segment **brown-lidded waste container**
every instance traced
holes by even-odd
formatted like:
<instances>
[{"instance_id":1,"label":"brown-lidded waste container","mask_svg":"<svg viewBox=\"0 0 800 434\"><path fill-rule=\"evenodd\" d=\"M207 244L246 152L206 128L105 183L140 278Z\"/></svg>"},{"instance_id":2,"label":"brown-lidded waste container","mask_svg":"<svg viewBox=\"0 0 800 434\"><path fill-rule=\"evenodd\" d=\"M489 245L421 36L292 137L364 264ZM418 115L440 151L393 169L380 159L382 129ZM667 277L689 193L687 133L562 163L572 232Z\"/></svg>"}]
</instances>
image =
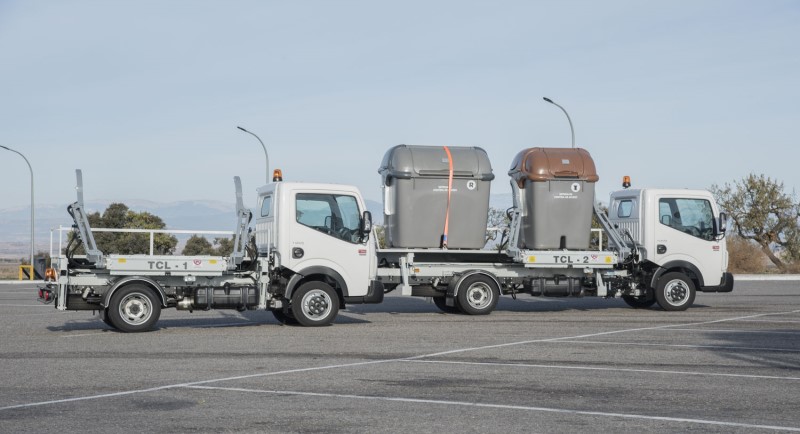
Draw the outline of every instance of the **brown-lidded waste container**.
<instances>
[{"instance_id":1,"label":"brown-lidded waste container","mask_svg":"<svg viewBox=\"0 0 800 434\"><path fill-rule=\"evenodd\" d=\"M579 148L548 148L534 147L519 152L513 161L509 174L517 183L522 192L522 229L523 241L520 247L537 250L552 250L556 249L585 250L589 248L594 200L594 187L599 178L592 158L587 150Z\"/></svg>"}]
</instances>

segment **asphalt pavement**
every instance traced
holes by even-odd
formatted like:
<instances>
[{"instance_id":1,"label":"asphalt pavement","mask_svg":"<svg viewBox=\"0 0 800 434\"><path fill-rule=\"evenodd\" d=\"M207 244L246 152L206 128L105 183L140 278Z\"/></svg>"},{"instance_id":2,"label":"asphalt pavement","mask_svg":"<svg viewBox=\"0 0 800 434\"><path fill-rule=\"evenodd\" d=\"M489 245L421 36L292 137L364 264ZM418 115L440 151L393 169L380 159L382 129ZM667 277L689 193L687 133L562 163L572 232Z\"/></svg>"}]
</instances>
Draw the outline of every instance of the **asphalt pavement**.
<instances>
[{"instance_id":1,"label":"asphalt pavement","mask_svg":"<svg viewBox=\"0 0 800 434\"><path fill-rule=\"evenodd\" d=\"M620 300L504 297L493 314L480 317L441 313L428 299L389 295L382 305L350 305L329 328L282 326L267 312L210 311L206 312L163 311L156 331L138 334L116 333L90 312L61 312L35 301L35 284L0 284L0 432L416 432L525 432L800 432L800 281L743 281L729 294L698 294L694 307L684 312L629 308Z\"/></svg>"}]
</instances>

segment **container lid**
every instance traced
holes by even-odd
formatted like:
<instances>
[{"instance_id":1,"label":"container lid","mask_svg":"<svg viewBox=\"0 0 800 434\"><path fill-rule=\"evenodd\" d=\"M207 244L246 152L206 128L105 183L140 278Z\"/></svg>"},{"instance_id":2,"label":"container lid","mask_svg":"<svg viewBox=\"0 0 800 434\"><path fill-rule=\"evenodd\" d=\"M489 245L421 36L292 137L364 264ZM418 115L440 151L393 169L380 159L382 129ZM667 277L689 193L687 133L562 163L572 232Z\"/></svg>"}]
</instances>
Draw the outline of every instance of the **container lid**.
<instances>
[{"instance_id":1,"label":"container lid","mask_svg":"<svg viewBox=\"0 0 800 434\"><path fill-rule=\"evenodd\" d=\"M391 148L386 152L378 172L384 177L384 183L390 182L391 178L406 179L427 177L436 178L447 178L449 174L449 163L447 153L443 146L419 146L399 145ZM490 181L495 178L488 157L484 150L478 147L466 147L448 146L452 160L454 177Z\"/></svg>"},{"instance_id":2,"label":"container lid","mask_svg":"<svg viewBox=\"0 0 800 434\"><path fill-rule=\"evenodd\" d=\"M542 182L561 179L575 179L590 182L595 182L599 180L593 160L588 151L581 148L548 148L534 147L522 151L517 154L508 173L518 184L523 189L525 180L536 182Z\"/></svg>"}]
</instances>

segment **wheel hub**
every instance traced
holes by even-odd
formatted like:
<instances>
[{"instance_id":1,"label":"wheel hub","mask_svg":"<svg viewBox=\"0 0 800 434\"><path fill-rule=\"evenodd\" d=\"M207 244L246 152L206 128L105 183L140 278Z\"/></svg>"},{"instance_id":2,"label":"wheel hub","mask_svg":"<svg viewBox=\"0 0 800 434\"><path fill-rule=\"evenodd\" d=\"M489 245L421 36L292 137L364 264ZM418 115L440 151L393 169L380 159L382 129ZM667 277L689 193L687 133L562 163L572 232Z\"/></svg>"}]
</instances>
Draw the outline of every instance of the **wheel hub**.
<instances>
[{"instance_id":1,"label":"wheel hub","mask_svg":"<svg viewBox=\"0 0 800 434\"><path fill-rule=\"evenodd\" d=\"M313 291L305 296L302 307L309 316L314 317L324 317L329 310L331 301L323 291Z\"/></svg>"},{"instance_id":2,"label":"wheel hub","mask_svg":"<svg viewBox=\"0 0 800 434\"><path fill-rule=\"evenodd\" d=\"M487 305L491 300L491 289L486 285L481 283L471 286L468 290L467 297L469 304L477 308L481 308Z\"/></svg>"},{"instance_id":3,"label":"wheel hub","mask_svg":"<svg viewBox=\"0 0 800 434\"><path fill-rule=\"evenodd\" d=\"M688 292L687 288L679 281L669 282L666 289L665 294L669 301L674 303L679 304L685 300L687 296Z\"/></svg>"},{"instance_id":4,"label":"wheel hub","mask_svg":"<svg viewBox=\"0 0 800 434\"><path fill-rule=\"evenodd\" d=\"M143 296L139 294L130 294L120 304L119 312L121 317L125 322L133 325L140 324L148 320L151 314L152 310L148 300Z\"/></svg>"}]
</instances>

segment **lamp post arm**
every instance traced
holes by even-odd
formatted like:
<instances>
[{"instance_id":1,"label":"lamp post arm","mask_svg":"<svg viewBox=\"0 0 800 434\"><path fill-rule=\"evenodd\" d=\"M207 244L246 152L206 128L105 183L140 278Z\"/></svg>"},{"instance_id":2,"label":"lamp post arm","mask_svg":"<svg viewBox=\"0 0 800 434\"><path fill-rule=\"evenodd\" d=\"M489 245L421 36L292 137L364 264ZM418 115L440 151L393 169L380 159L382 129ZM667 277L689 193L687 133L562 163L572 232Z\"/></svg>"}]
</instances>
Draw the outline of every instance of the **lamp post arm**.
<instances>
[{"instance_id":1,"label":"lamp post arm","mask_svg":"<svg viewBox=\"0 0 800 434\"><path fill-rule=\"evenodd\" d=\"M268 153L266 147L261 139L254 133L240 126L237 126L238 129L249 134L253 135L260 143L263 149L265 154L266 164L266 183L269 183L269 175L270 177L269 168L269 160Z\"/></svg>"},{"instance_id":2,"label":"lamp post arm","mask_svg":"<svg viewBox=\"0 0 800 434\"><path fill-rule=\"evenodd\" d=\"M33 268L34 252L34 185L34 179L33 170L31 165L28 159L21 153L15 150L5 146L1 145L0 146L7 150L15 153L21 156L24 160L28 166L30 173L31 195L31 200L30 235L31 239L30 246L30 264Z\"/></svg>"},{"instance_id":3,"label":"lamp post arm","mask_svg":"<svg viewBox=\"0 0 800 434\"><path fill-rule=\"evenodd\" d=\"M544 101L545 101L554 105L561 109L563 111L567 118L570 126L571 132L572 144L572 148L575 148L575 135L573 125L570 117L566 110L560 105L556 103L550 99L546 97L543 97Z\"/></svg>"}]
</instances>

